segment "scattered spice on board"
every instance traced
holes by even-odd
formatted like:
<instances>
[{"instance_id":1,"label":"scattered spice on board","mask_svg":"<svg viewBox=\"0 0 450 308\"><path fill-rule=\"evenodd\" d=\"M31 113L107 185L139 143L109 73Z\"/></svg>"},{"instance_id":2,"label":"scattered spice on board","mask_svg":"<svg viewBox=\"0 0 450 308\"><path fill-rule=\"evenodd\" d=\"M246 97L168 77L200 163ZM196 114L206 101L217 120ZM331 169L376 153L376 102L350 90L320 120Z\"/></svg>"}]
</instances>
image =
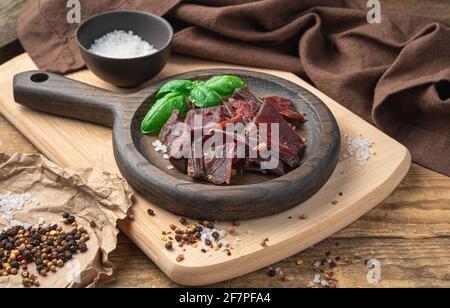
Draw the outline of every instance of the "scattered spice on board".
<instances>
[{"instance_id":1,"label":"scattered spice on board","mask_svg":"<svg viewBox=\"0 0 450 308\"><path fill-rule=\"evenodd\" d=\"M330 203L333 205L337 205L338 203L338 201L336 200L334 200Z\"/></svg>"},{"instance_id":2,"label":"scattered spice on board","mask_svg":"<svg viewBox=\"0 0 450 308\"><path fill-rule=\"evenodd\" d=\"M168 241L167 243L166 241L165 248L168 250L172 250L173 248L173 243L172 241Z\"/></svg>"},{"instance_id":3,"label":"scattered spice on board","mask_svg":"<svg viewBox=\"0 0 450 308\"><path fill-rule=\"evenodd\" d=\"M211 256L211 251L223 252L228 256L232 256L232 250L239 245L240 239L234 226L230 226L226 231L219 228L213 221L204 221L196 223L190 223L187 218L180 218L179 222L183 227L179 227L174 224L169 224L169 230L162 230L163 237L161 239L165 244L167 250L168 241L176 241L177 246L186 252L185 246L189 246L195 249L200 248L202 252ZM174 247L172 242L171 250ZM233 240L229 242L232 237Z\"/></svg>"},{"instance_id":4,"label":"scattered spice on board","mask_svg":"<svg viewBox=\"0 0 450 308\"><path fill-rule=\"evenodd\" d=\"M35 275L30 274L28 267L31 263L35 263L37 273L43 277L47 276L49 272L57 272L57 268L61 268L79 252L84 254L88 249L86 243L90 238L86 229L78 225L74 219L71 231L65 231L62 226L55 224L50 225L42 224L25 228L24 226L14 226L6 229L0 232L0 269L2 276L18 275L20 270L22 270L21 276L23 287L37 287L40 285ZM64 219L68 219L72 215L63 214Z\"/></svg>"},{"instance_id":5,"label":"scattered spice on board","mask_svg":"<svg viewBox=\"0 0 450 308\"><path fill-rule=\"evenodd\" d=\"M150 209L148 209L147 212L148 215L151 216L155 216L155 214L154 210Z\"/></svg>"},{"instance_id":6,"label":"scattered spice on board","mask_svg":"<svg viewBox=\"0 0 450 308\"><path fill-rule=\"evenodd\" d=\"M302 220L306 220L308 218L306 214L304 214L298 217L300 218L298 219Z\"/></svg>"},{"instance_id":7,"label":"scattered spice on board","mask_svg":"<svg viewBox=\"0 0 450 308\"><path fill-rule=\"evenodd\" d=\"M184 261L185 258L183 254L179 254L176 259L177 262L181 262Z\"/></svg>"},{"instance_id":8,"label":"scattered spice on board","mask_svg":"<svg viewBox=\"0 0 450 308\"><path fill-rule=\"evenodd\" d=\"M265 248L269 246L268 245L269 239L267 238L263 240L261 244L261 246Z\"/></svg>"}]
</instances>

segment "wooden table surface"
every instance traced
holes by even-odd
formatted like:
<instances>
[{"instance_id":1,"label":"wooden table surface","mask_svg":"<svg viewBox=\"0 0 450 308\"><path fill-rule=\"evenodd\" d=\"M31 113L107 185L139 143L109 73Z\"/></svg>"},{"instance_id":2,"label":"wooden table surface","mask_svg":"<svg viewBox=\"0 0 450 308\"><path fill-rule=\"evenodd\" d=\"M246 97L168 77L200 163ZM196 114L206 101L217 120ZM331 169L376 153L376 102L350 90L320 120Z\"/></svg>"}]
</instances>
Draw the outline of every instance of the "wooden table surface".
<instances>
[{"instance_id":1,"label":"wooden table surface","mask_svg":"<svg viewBox=\"0 0 450 308\"><path fill-rule=\"evenodd\" d=\"M331 257L339 257L341 260L335 274L340 287L450 287L450 235L450 178L414 164L409 173L397 189L382 204L348 227L332 237L305 251L274 265L284 272L285 278L269 277L265 269L228 281L213 286L220 287L306 287L313 278L317 269L313 266L314 262L324 259L331 253ZM113 276L101 280L97 287L177 287L136 246L123 235L119 235L117 250L111 256L111 260L117 266ZM439 0L403 0L390 3L381 2L387 8L424 14L440 18L445 23L450 24L450 2ZM19 45L15 40L13 21L20 6L25 1L3 0L0 5L0 57L11 52L11 46L17 50ZM0 152L11 154L16 152L37 153L36 149L13 127L0 115ZM367 260L380 260L381 284L369 284L366 277L370 269L366 265ZM350 262L341 262L347 258ZM7 44L9 48L1 48ZM6 15L5 10L11 11Z\"/></svg>"}]
</instances>

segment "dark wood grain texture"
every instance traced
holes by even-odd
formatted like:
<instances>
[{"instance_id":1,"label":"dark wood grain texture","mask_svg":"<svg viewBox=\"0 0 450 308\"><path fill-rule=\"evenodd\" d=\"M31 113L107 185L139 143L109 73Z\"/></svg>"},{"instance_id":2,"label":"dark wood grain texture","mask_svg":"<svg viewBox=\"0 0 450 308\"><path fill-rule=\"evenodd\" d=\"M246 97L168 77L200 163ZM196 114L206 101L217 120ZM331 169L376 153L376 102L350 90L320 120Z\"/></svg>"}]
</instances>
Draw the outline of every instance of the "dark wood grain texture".
<instances>
[{"instance_id":1,"label":"dark wood grain texture","mask_svg":"<svg viewBox=\"0 0 450 308\"><path fill-rule=\"evenodd\" d=\"M314 195L328 180L335 168L339 157L340 141L340 132L334 116L322 101L303 88L279 77L254 72L218 69L191 72L172 77L171 79L207 79L215 75L236 75L244 79L254 93L261 95L277 95L289 98L297 104L301 112L306 113L308 120L303 131L308 141L306 153L301 166L279 178L268 178L264 181L255 182L252 177L247 177L242 185L216 186L186 180L168 172L167 168L157 166L163 159L150 156L142 147L142 142L151 144L155 139L140 133L140 123L147 112L155 102L155 93L167 80L163 80L136 93L124 95L116 94L74 81L58 75L34 71L18 74L14 80L15 101L36 110L114 127L113 140L115 158L121 172L134 188L153 202L168 210L186 217L227 221L239 220L267 216L281 212L296 206Z\"/></svg>"}]
</instances>

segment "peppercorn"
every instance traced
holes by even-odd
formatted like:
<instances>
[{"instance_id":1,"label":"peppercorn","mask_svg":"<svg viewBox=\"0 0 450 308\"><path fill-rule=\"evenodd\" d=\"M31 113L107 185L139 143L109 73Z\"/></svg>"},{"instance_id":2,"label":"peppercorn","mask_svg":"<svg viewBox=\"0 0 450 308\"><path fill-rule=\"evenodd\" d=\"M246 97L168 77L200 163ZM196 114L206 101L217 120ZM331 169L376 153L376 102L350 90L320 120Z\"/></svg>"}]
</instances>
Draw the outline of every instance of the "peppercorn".
<instances>
[{"instance_id":1,"label":"peppercorn","mask_svg":"<svg viewBox=\"0 0 450 308\"><path fill-rule=\"evenodd\" d=\"M57 266L59 267L63 267L64 265L64 261L60 259L57 261Z\"/></svg>"},{"instance_id":2,"label":"peppercorn","mask_svg":"<svg viewBox=\"0 0 450 308\"><path fill-rule=\"evenodd\" d=\"M28 278L24 278L22 281L22 283L25 288L29 288L31 285L31 284Z\"/></svg>"},{"instance_id":3,"label":"peppercorn","mask_svg":"<svg viewBox=\"0 0 450 308\"><path fill-rule=\"evenodd\" d=\"M75 254L77 251L78 250L76 246L74 245L72 246L70 246L69 249L70 253Z\"/></svg>"},{"instance_id":4,"label":"peppercorn","mask_svg":"<svg viewBox=\"0 0 450 308\"><path fill-rule=\"evenodd\" d=\"M13 275L17 275L18 273L18 269L16 268L12 268L11 271L12 276Z\"/></svg>"},{"instance_id":5,"label":"peppercorn","mask_svg":"<svg viewBox=\"0 0 450 308\"><path fill-rule=\"evenodd\" d=\"M181 234L177 234L175 235L175 239L177 242L181 242L182 238L182 235Z\"/></svg>"},{"instance_id":6,"label":"peppercorn","mask_svg":"<svg viewBox=\"0 0 450 308\"><path fill-rule=\"evenodd\" d=\"M75 223L76 219L74 215L73 217L72 215L68 217L67 220L69 224L71 224Z\"/></svg>"},{"instance_id":7,"label":"peppercorn","mask_svg":"<svg viewBox=\"0 0 450 308\"><path fill-rule=\"evenodd\" d=\"M214 232L213 231L212 236L215 240L218 240L220 238L220 234L218 232Z\"/></svg>"},{"instance_id":8,"label":"peppercorn","mask_svg":"<svg viewBox=\"0 0 450 308\"><path fill-rule=\"evenodd\" d=\"M78 247L79 250L83 253L87 251L88 250L87 245L83 243L82 245L81 243Z\"/></svg>"},{"instance_id":9,"label":"peppercorn","mask_svg":"<svg viewBox=\"0 0 450 308\"><path fill-rule=\"evenodd\" d=\"M155 212L151 209L148 209L147 212L149 216L155 216Z\"/></svg>"},{"instance_id":10,"label":"peppercorn","mask_svg":"<svg viewBox=\"0 0 450 308\"><path fill-rule=\"evenodd\" d=\"M180 219L180 223L183 225L186 225L188 223L187 219L183 217L183 218Z\"/></svg>"},{"instance_id":11,"label":"peppercorn","mask_svg":"<svg viewBox=\"0 0 450 308\"><path fill-rule=\"evenodd\" d=\"M73 256L71 255L73 254L68 251L66 251L65 254L65 260L69 261L70 260L71 260Z\"/></svg>"},{"instance_id":12,"label":"peppercorn","mask_svg":"<svg viewBox=\"0 0 450 308\"><path fill-rule=\"evenodd\" d=\"M207 222L206 227L210 229L214 229L214 225L215 226L213 222Z\"/></svg>"},{"instance_id":13,"label":"peppercorn","mask_svg":"<svg viewBox=\"0 0 450 308\"><path fill-rule=\"evenodd\" d=\"M268 273L267 271L268 276L273 277L275 277L277 273L276 274L276 270L272 267L270 267Z\"/></svg>"},{"instance_id":14,"label":"peppercorn","mask_svg":"<svg viewBox=\"0 0 450 308\"><path fill-rule=\"evenodd\" d=\"M173 243L170 241L165 243L165 248L168 250L172 250L173 246Z\"/></svg>"},{"instance_id":15,"label":"peppercorn","mask_svg":"<svg viewBox=\"0 0 450 308\"><path fill-rule=\"evenodd\" d=\"M71 215L68 213L66 212L62 214L62 218L64 219L68 219Z\"/></svg>"},{"instance_id":16,"label":"peppercorn","mask_svg":"<svg viewBox=\"0 0 450 308\"><path fill-rule=\"evenodd\" d=\"M185 258L183 254L179 254L176 259L177 262L182 262Z\"/></svg>"},{"instance_id":17,"label":"peppercorn","mask_svg":"<svg viewBox=\"0 0 450 308\"><path fill-rule=\"evenodd\" d=\"M12 261L14 262L10 262L12 263L10 264L13 269L19 269L20 267L20 263L16 261Z\"/></svg>"}]
</instances>

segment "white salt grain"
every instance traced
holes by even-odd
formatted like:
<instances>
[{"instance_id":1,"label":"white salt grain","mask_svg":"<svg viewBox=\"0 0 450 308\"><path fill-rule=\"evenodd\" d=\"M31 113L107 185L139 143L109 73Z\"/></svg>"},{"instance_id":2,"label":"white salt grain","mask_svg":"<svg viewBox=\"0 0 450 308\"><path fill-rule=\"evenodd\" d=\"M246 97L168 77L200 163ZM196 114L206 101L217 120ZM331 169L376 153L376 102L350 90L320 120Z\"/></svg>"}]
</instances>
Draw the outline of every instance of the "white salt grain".
<instances>
[{"instance_id":1,"label":"white salt grain","mask_svg":"<svg viewBox=\"0 0 450 308\"><path fill-rule=\"evenodd\" d=\"M350 157L354 158L358 166L363 167L370 157L376 154L373 148L374 143L367 138L363 138L361 134L354 138L353 138L346 134L344 136L347 146L347 153L344 153L343 156L345 158Z\"/></svg>"},{"instance_id":2,"label":"white salt grain","mask_svg":"<svg viewBox=\"0 0 450 308\"><path fill-rule=\"evenodd\" d=\"M31 195L27 193L21 194L14 194L10 192L6 192L1 194L0 195L0 211L1 217L9 222L13 226L17 226L17 225L26 227L30 226L21 222L15 219L14 216L15 212L22 210L24 206L29 204L35 206L39 205L39 201Z\"/></svg>"},{"instance_id":3,"label":"white salt grain","mask_svg":"<svg viewBox=\"0 0 450 308\"><path fill-rule=\"evenodd\" d=\"M127 32L122 30L115 30L115 31L108 33L101 37L95 40L95 42L90 46L89 51L95 54L106 57L120 59L135 58L150 55L157 52L158 50L131 31Z\"/></svg>"},{"instance_id":4,"label":"white salt grain","mask_svg":"<svg viewBox=\"0 0 450 308\"><path fill-rule=\"evenodd\" d=\"M313 283L318 284L321 282L321 275L319 274L317 274L314 276Z\"/></svg>"}]
</instances>

